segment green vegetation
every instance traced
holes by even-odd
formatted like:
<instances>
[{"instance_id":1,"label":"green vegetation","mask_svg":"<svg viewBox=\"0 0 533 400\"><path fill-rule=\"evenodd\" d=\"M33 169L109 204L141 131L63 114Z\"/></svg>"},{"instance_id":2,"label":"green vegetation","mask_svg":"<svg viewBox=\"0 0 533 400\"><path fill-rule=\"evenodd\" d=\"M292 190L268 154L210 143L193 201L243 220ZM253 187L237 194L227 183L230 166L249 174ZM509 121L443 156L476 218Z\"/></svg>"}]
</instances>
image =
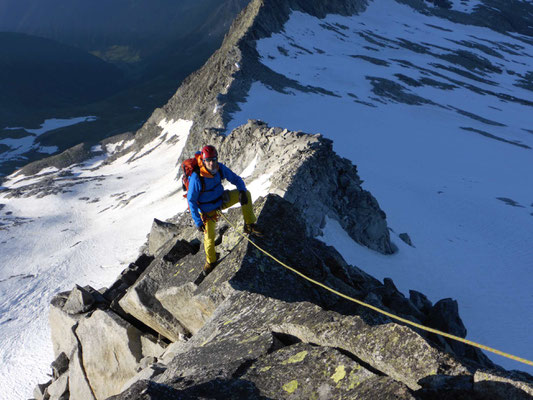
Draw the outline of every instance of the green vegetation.
<instances>
[{"instance_id":1,"label":"green vegetation","mask_svg":"<svg viewBox=\"0 0 533 400\"><path fill-rule=\"evenodd\" d=\"M132 64L137 63L141 61L140 52L128 46L120 45L113 45L103 51L99 50L92 51L91 54L97 57L102 59L107 62L118 64L123 63Z\"/></svg>"}]
</instances>

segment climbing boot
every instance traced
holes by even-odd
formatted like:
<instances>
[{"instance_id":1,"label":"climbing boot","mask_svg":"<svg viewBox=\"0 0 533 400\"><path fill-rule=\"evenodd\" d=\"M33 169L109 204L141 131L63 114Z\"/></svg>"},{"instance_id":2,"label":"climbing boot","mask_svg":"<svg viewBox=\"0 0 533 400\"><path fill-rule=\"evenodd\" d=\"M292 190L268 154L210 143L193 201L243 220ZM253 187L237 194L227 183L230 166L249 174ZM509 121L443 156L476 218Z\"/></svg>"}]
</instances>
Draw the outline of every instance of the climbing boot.
<instances>
[{"instance_id":1,"label":"climbing boot","mask_svg":"<svg viewBox=\"0 0 533 400\"><path fill-rule=\"evenodd\" d=\"M210 273L217 264L219 260L220 256L220 253L216 252L216 261L212 263L209 263L206 259L206 261L203 267L203 275L206 276Z\"/></svg>"},{"instance_id":2,"label":"climbing boot","mask_svg":"<svg viewBox=\"0 0 533 400\"><path fill-rule=\"evenodd\" d=\"M252 236L261 237L263 236L263 232L258 228L256 224L252 223L253 224L245 224L244 227L244 233L245 233Z\"/></svg>"},{"instance_id":3,"label":"climbing boot","mask_svg":"<svg viewBox=\"0 0 533 400\"><path fill-rule=\"evenodd\" d=\"M203 275L206 276L212 271L216 264L216 262L214 263L210 263L206 261L203 267Z\"/></svg>"}]
</instances>

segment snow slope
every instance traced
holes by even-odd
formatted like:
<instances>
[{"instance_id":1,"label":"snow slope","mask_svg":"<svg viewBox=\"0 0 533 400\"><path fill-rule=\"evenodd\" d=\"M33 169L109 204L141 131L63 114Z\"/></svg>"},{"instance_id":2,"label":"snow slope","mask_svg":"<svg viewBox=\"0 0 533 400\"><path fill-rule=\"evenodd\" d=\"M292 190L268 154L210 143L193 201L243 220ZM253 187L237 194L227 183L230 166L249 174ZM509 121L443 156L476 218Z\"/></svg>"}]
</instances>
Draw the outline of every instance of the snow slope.
<instances>
[{"instance_id":1,"label":"snow slope","mask_svg":"<svg viewBox=\"0 0 533 400\"><path fill-rule=\"evenodd\" d=\"M72 288L75 284L92 286L96 288L110 285L124 268L137 257L139 248L145 240L154 218L166 219L187 208L181 195L176 195L178 167L176 161L188 135L192 121L163 121L159 124L163 129L160 137L137 153L135 160L128 160L129 155L107 165L101 165L106 155L100 151L97 156L83 165L70 168L72 176L64 178L63 194L40 197L32 196L14 199L0 198L6 206L0 209L0 241L1 245L0 294L0 393L10 394L9 399L25 399L30 397L34 386L39 382L45 382L50 363L53 357L47 317L50 301L54 294ZM19 183L15 176L5 186L14 187L32 183L26 179ZM51 174L53 169L41 171L41 175ZM108 151L113 151L118 145L114 145ZM39 176L32 181L39 182Z\"/></svg>"},{"instance_id":2,"label":"snow slope","mask_svg":"<svg viewBox=\"0 0 533 400\"><path fill-rule=\"evenodd\" d=\"M261 40L256 44L263 64L306 87L325 90L279 92L256 81L230 124L228 131L249 118L262 119L272 125L321 133L334 140L334 150L356 163L367 188L376 198L387 215L399 253L385 257L353 243L336 223L328 222L323 240L339 249L347 260L379 278L391 277L405 294L410 289L424 292L433 302L445 297L456 298L470 339L533 360L533 343L528 327L533 326L533 245L533 92L520 86L520 82L533 67L533 45L518 35L503 35L486 28L464 25L417 13L414 9L391 0L371 2L366 12L354 17L329 16L323 20L294 11L282 32ZM490 354L491 359L509 369L521 369L533 374L533 368ZM406 246L397 236L403 232L409 233L415 247Z\"/></svg>"}]
</instances>

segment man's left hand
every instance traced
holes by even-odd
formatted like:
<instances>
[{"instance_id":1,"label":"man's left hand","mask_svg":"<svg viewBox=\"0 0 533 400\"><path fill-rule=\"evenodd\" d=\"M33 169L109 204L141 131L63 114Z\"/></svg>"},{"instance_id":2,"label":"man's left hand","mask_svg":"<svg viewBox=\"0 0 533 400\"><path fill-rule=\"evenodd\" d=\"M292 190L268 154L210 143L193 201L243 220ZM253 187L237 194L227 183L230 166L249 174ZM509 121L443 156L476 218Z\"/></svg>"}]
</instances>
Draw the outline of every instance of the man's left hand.
<instances>
[{"instance_id":1,"label":"man's left hand","mask_svg":"<svg viewBox=\"0 0 533 400\"><path fill-rule=\"evenodd\" d=\"M241 205L246 205L248 203L248 199L247 192L245 191L239 191L239 201Z\"/></svg>"}]
</instances>

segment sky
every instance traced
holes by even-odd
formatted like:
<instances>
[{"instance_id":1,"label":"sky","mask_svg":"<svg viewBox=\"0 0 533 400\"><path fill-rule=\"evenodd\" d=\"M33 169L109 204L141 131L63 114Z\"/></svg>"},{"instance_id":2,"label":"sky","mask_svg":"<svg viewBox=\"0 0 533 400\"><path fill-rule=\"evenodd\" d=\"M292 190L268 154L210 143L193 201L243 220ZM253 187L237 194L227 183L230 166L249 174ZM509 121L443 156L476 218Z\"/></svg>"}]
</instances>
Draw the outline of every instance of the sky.
<instances>
[{"instance_id":1,"label":"sky","mask_svg":"<svg viewBox=\"0 0 533 400\"><path fill-rule=\"evenodd\" d=\"M395 255L385 256L358 245L349 238L335 220L328 220L320 239L336 247L347 260L379 279L390 276L406 296L411 288L426 294L433 303L448 296L458 301L460 314L468 330L468 339L532 360L533 348L528 328L533 325L532 259L533 227L533 143L531 107L508 96L533 102L532 92L515 85L520 76L531 70L533 49L516 35L507 37L484 28L461 25L420 14L391 0L373 2L363 14L351 17L329 16L322 20L294 11L282 32L257 42L263 64L305 86L324 88L321 92L289 89L284 94L256 81L228 126L227 132L251 119L262 119L270 125L324 135L334 141L334 151L356 164L365 189L372 193L386 213L393 243L399 248ZM53 295L77 285L109 286L126 266L135 260L155 217L164 220L187 208L176 179L179 167L176 163L193 122L177 118L160 120L161 135L139 152L134 160L124 157L103 165L104 158L133 143L125 142L94 148L94 158L81 165L70 167L61 194L10 198L0 193L0 389L16 400L30 398L34 385L47 381L53 356L46 313ZM469 51L496 68L471 71L452 63L458 50ZM55 169L50 169L28 179L13 174L3 185L12 188L39 182ZM255 198L268 192L269 175L248 184ZM489 354L491 359L508 369L518 369L533 373L533 368ZM405 231L411 238L415 247L408 246L398 238ZM258 164L253 163L241 174L248 176ZM405 104L405 99L416 99L417 104ZM403 85L400 90L389 82Z\"/></svg>"}]
</instances>

